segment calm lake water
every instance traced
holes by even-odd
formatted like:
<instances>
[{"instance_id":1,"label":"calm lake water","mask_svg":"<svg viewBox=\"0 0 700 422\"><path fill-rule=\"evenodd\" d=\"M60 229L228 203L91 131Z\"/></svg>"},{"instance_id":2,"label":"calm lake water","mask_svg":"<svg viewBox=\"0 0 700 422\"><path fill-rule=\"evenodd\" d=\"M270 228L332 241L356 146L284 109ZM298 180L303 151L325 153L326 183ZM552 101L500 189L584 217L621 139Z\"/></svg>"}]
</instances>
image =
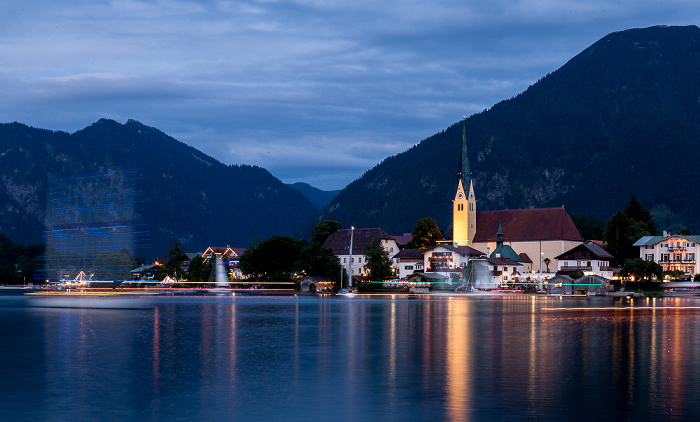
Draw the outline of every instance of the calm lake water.
<instances>
[{"instance_id":1,"label":"calm lake water","mask_svg":"<svg viewBox=\"0 0 700 422\"><path fill-rule=\"evenodd\" d=\"M126 296L97 298L0 296L0 420L158 420L163 421L186 420L353 420L405 421L410 420L697 420L700 416L700 298L623 299L598 298L426 296L416 301L399 295L374 297L256 296Z\"/></svg>"}]
</instances>

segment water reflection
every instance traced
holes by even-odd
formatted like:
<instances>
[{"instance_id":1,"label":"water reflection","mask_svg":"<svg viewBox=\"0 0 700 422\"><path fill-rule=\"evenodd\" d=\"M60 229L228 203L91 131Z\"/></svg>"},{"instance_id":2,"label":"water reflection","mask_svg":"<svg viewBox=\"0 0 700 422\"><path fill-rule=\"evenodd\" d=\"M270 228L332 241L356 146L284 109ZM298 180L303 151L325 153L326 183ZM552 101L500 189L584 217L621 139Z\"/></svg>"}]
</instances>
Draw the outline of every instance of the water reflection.
<instances>
[{"instance_id":1,"label":"water reflection","mask_svg":"<svg viewBox=\"0 0 700 422\"><path fill-rule=\"evenodd\" d=\"M700 344L700 303L688 298L655 298L635 300L541 298L529 296L488 298L427 296L417 301L398 296L348 299L324 297L153 297L122 309L74 306L64 300L57 306L21 306L0 296L0 337L6 346L0 356L6 363L0 383L0 414L13 416L8 420L63 419L240 420L452 420L584 420L601 419L688 420L700 414L700 365L695 356ZM33 396L32 406L20 406L15 398Z\"/></svg>"}]
</instances>

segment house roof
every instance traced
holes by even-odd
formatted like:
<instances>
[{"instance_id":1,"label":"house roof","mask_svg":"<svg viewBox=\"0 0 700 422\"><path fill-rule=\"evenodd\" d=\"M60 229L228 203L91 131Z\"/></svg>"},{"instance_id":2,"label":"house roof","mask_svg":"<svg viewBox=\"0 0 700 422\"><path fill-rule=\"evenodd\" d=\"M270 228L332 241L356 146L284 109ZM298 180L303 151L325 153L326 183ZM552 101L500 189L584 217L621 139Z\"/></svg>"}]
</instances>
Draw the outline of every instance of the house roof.
<instances>
[{"instance_id":1,"label":"house roof","mask_svg":"<svg viewBox=\"0 0 700 422\"><path fill-rule=\"evenodd\" d=\"M223 258L229 259L232 257L240 257L244 252L247 248L233 248L229 246L224 247L208 247L202 254L203 257L208 258L213 254L215 255L219 255Z\"/></svg>"},{"instance_id":2,"label":"house roof","mask_svg":"<svg viewBox=\"0 0 700 422\"><path fill-rule=\"evenodd\" d=\"M360 255L364 254L364 249L365 245L371 243L374 238L378 236L383 240L394 240L394 237L390 235L381 228L355 228L353 235L353 255ZM351 233L351 229L340 229L327 238L323 246L332 250L335 255L349 255L349 250Z\"/></svg>"},{"instance_id":3,"label":"house roof","mask_svg":"<svg viewBox=\"0 0 700 422\"><path fill-rule=\"evenodd\" d=\"M520 263L504 257L499 258L493 257L491 257L487 259L492 264L499 266L507 265L518 266L520 265Z\"/></svg>"},{"instance_id":4,"label":"house roof","mask_svg":"<svg viewBox=\"0 0 700 422\"><path fill-rule=\"evenodd\" d=\"M446 244L439 244L432 248L426 251L431 251L439 247L442 247L466 256L482 256L486 254L468 246L459 246L455 247L454 245L445 243Z\"/></svg>"},{"instance_id":5,"label":"house roof","mask_svg":"<svg viewBox=\"0 0 700 422\"><path fill-rule=\"evenodd\" d=\"M395 255L394 254L393 258L412 259L423 259L425 253L427 249L403 249Z\"/></svg>"},{"instance_id":6,"label":"house roof","mask_svg":"<svg viewBox=\"0 0 700 422\"><path fill-rule=\"evenodd\" d=\"M532 262L528 255L525 253L520 253L519 255L523 263L528 263L532 264Z\"/></svg>"},{"instance_id":7,"label":"house roof","mask_svg":"<svg viewBox=\"0 0 700 422\"><path fill-rule=\"evenodd\" d=\"M517 241L561 240L578 241L583 241L582 237L564 208L522 209L518 210L476 211L476 225L477 229L474 240L475 244L496 241L499 224L501 224L504 235L504 240L508 242Z\"/></svg>"},{"instance_id":8,"label":"house roof","mask_svg":"<svg viewBox=\"0 0 700 422\"><path fill-rule=\"evenodd\" d=\"M558 260L563 259L568 254L578 249L584 249L589 251L591 255L597 259L605 259L607 260L614 259L614 257L599 245L595 244L588 243L579 245L553 258Z\"/></svg>"},{"instance_id":9,"label":"house roof","mask_svg":"<svg viewBox=\"0 0 700 422\"><path fill-rule=\"evenodd\" d=\"M684 239L688 241L696 243L700 243L700 235L681 235L673 234L675 235L663 236L643 236L632 245L635 246L648 246L656 244L667 240L671 238L679 238Z\"/></svg>"},{"instance_id":10,"label":"house roof","mask_svg":"<svg viewBox=\"0 0 700 422\"><path fill-rule=\"evenodd\" d=\"M508 245L502 244L493 251L490 257L496 257L496 254L499 254L501 258L506 258L512 261L521 262L521 257L514 251L512 247Z\"/></svg>"},{"instance_id":11,"label":"house roof","mask_svg":"<svg viewBox=\"0 0 700 422\"><path fill-rule=\"evenodd\" d=\"M401 235L392 235L391 237L400 245L405 245L411 241L413 240L413 238L412 233L404 233Z\"/></svg>"}]
</instances>

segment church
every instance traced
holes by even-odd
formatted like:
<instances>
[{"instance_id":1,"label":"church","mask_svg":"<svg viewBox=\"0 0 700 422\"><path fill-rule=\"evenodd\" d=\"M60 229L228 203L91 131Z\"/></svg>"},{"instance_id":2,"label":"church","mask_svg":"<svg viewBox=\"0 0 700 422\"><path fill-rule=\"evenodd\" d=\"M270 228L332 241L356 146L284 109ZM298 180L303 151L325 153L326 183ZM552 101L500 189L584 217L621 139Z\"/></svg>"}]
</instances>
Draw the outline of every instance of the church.
<instances>
[{"instance_id":1,"label":"church","mask_svg":"<svg viewBox=\"0 0 700 422\"><path fill-rule=\"evenodd\" d=\"M490 211L477 211L477 205L467 152L466 130L463 122L463 131L459 178L455 198L453 202L453 244L460 246L468 246L490 255L497 247L497 243L501 235L503 244L508 245L526 261L532 260L532 272L557 272L556 257L582 243L583 239L573 222L564 208L548 208Z\"/></svg>"}]
</instances>

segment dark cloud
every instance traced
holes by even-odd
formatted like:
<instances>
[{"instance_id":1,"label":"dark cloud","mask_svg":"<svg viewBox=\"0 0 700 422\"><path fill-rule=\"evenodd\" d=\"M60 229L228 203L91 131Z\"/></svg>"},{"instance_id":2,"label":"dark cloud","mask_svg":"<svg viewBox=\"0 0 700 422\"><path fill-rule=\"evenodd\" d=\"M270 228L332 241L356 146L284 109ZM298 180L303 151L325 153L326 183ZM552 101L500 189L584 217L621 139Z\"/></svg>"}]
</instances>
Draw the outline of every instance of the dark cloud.
<instances>
[{"instance_id":1,"label":"dark cloud","mask_svg":"<svg viewBox=\"0 0 700 422\"><path fill-rule=\"evenodd\" d=\"M0 121L19 121L39 127L73 132L105 116L122 122L131 117L159 129L225 162L261 165L286 182L305 181L324 189L341 188L374 165L459 120L463 113L472 114L518 93L609 32L658 24L692 24L698 21L700 10L694 0L636 1L513 0L420 2L317 1L83 1L65 2L11 2L0 9Z\"/></svg>"}]
</instances>

